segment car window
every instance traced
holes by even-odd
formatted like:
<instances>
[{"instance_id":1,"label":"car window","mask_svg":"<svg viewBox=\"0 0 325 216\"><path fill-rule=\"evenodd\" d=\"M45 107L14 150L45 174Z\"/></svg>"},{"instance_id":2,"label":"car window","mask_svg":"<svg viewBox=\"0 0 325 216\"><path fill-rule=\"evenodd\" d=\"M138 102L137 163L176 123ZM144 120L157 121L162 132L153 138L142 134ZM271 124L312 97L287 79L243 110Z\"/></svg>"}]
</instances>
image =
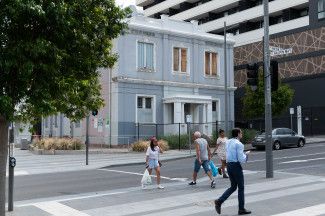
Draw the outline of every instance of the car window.
<instances>
[{"instance_id":1,"label":"car window","mask_svg":"<svg viewBox=\"0 0 325 216\"><path fill-rule=\"evenodd\" d=\"M284 134L287 135L291 135L292 134L292 130L290 129L282 129L284 130Z\"/></svg>"},{"instance_id":2,"label":"car window","mask_svg":"<svg viewBox=\"0 0 325 216\"><path fill-rule=\"evenodd\" d=\"M284 135L285 134L284 129L277 129L276 134L279 135Z\"/></svg>"}]
</instances>

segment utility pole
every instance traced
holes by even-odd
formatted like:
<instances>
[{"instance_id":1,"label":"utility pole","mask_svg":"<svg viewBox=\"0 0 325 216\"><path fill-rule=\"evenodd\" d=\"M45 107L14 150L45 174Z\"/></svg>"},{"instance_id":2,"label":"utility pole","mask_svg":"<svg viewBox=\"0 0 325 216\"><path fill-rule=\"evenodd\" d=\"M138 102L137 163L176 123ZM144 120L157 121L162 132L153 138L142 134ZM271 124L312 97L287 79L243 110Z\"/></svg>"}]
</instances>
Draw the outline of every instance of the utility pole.
<instances>
[{"instance_id":1,"label":"utility pole","mask_svg":"<svg viewBox=\"0 0 325 216\"><path fill-rule=\"evenodd\" d=\"M86 165L88 165L88 161L89 149L89 113L86 117L86 139L85 143L86 147Z\"/></svg>"},{"instance_id":2,"label":"utility pole","mask_svg":"<svg viewBox=\"0 0 325 216\"><path fill-rule=\"evenodd\" d=\"M227 135L229 130L228 125L228 92L227 85L228 87L227 74L227 52L226 29L226 22L224 22L224 83L225 101L225 132Z\"/></svg>"},{"instance_id":3,"label":"utility pole","mask_svg":"<svg viewBox=\"0 0 325 216\"><path fill-rule=\"evenodd\" d=\"M271 83L270 64L270 60L269 37L269 1L267 0L263 0L264 10L264 72L265 94L265 134L266 144L265 148L266 156L266 178L273 178L273 153L272 132L272 118L271 95Z\"/></svg>"}]
</instances>

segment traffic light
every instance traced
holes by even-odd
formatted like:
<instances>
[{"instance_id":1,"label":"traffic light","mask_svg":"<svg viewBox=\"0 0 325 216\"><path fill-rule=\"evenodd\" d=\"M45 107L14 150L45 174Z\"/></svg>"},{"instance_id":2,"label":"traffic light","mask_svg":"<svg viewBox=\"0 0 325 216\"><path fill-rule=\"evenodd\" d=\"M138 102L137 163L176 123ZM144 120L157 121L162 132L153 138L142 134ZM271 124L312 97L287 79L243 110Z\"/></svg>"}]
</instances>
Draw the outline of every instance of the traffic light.
<instances>
[{"instance_id":1,"label":"traffic light","mask_svg":"<svg viewBox=\"0 0 325 216\"><path fill-rule=\"evenodd\" d=\"M256 90L258 85L258 73L259 67L257 63L253 63L255 64L247 64L247 68L246 66L247 72L247 85L251 86L252 90Z\"/></svg>"},{"instance_id":2,"label":"traffic light","mask_svg":"<svg viewBox=\"0 0 325 216\"><path fill-rule=\"evenodd\" d=\"M98 112L98 110L93 110L92 113L93 116L97 116Z\"/></svg>"},{"instance_id":3,"label":"traffic light","mask_svg":"<svg viewBox=\"0 0 325 216\"><path fill-rule=\"evenodd\" d=\"M271 80L271 91L277 91L279 83L278 70L278 62L274 60L273 59L270 63Z\"/></svg>"}]
</instances>

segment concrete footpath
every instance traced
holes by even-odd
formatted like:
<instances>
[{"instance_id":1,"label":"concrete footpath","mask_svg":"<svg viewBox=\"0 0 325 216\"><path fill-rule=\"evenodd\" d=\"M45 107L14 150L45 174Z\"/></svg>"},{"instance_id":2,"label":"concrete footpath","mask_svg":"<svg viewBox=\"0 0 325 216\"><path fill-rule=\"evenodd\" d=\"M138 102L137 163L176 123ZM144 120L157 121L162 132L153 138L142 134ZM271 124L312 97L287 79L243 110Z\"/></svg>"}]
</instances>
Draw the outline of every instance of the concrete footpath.
<instances>
[{"instance_id":1,"label":"concrete footpath","mask_svg":"<svg viewBox=\"0 0 325 216\"><path fill-rule=\"evenodd\" d=\"M96 169L104 167L137 164L143 164L145 161L145 153L130 152L126 149L109 149L95 150L96 154L93 153L89 154L89 163L87 166L85 154L81 155L36 155L27 150L15 149L14 153L17 163L15 170L15 176L24 175L29 175L45 173L50 173L74 171ZM160 160L164 161L173 160L191 157L194 157L196 151L192 150L169 150L160 155ZM307 144L325 142L325 136L321 137L306 137ZM252 149L251 145L245 145L245 149L248 150Z\"/></svg>"}]
</instances>

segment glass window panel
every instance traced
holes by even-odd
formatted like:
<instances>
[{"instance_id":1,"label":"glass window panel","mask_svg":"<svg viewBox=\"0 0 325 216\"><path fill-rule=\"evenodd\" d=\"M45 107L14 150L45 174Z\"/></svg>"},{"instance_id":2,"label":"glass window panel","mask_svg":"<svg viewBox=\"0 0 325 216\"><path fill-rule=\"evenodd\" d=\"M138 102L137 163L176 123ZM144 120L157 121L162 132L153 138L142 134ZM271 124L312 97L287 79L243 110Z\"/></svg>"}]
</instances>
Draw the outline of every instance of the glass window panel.
<instances>
[{"instance_id":1,"label":"glass window panel","mask_svg":"<svg viewBox=\"0 0 325 216\"><path fill-rule=\"evenodd\" d=\"M211 61L212 65L212 75L215 76L217 75L217 54L216 53L212 53L212 63Z\"/></svg>"},{"instance_id":2,"label":"glass window panel","mask_svg":"<svg viewBox=\"0 0 325 216\"><path fill-rule=\"evenodd\" d=\"M187 72L187 49L183 48L181 50L181 72Z\"/></svg>"},{"instance_id":3,"label":"glass window panel","mask_svg":"<svg viewBox=\"0 0 325 216\"><path fill-rule=\"evenodd\" d=\"M205 75L210 75L210 53L209 52L205 52Z\"/></svg>"},{"instance_id":4,"label":"glass window panel","mask_svg":"<svg viewBox=\"0 0 325 216\"><path fill-rule=\"evenodd\" d=\"M151 109L152 105L152 98L145 98L145 108L147 109Z\"/></svg>"},{"instance_id":5,"label":"glass window panel","mask_svg":"<svg viewBox=\"0 0 325 216\"><path fill-rule=\"evenodd\" d=\"M179 48L174 48L173 51L173 70L175 71L179 71Z\"/></svg>"},{"instance_id":6,"label":"glass window panel","mask_svg":"<svg viewBox=\"0 0 325 216\"><path fill-rule=\"evenodd\" d=\"M143 98L142 97L138 97L137 102L137 107L139 108L143 108L143 101L142 103Z\"/></svg>"}]
</instances>

